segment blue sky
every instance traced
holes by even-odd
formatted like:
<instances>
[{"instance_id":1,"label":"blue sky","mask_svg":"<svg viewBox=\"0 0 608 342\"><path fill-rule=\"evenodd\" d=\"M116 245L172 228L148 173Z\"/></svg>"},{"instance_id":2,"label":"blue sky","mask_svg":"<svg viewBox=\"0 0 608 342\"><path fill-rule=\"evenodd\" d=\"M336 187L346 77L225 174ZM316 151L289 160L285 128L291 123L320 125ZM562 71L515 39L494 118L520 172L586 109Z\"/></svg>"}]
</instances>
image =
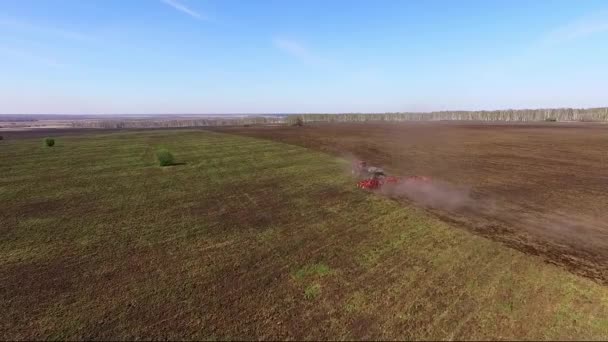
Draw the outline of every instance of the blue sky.
<instances>
[{"instance_id":1,"label":"blue sky","mask_svg":"<svg viewBox=\"0 0 608 342\"><path fill-rule=\"evenodd\" d=\"M608 105L608 0L461 1L395 1L233 0L0 0L0 114L17 113L111 114L120 113L213 113L366 112L555 107L591 107Z\"/></svg>"}]
</instances>

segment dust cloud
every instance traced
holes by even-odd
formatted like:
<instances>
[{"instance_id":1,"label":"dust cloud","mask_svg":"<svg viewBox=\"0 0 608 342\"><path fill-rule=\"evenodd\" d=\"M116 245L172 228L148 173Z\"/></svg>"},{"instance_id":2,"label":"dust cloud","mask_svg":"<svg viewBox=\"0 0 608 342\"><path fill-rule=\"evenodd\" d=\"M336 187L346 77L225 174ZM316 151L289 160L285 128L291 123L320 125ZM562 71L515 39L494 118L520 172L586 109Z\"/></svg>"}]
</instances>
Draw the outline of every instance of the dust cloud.
<instances>
[{"instance_id":1,"label":"dust cloud","mask_svg":"<svg viewBox=\"0 0 608 342\"><path fill-rule=\"evenodd\" d=\"M422 206L449 211L455 211L467 208L473 208L477 207L476 201L471 196L470 188L454 186L446 182L438 181L432 181L407 180L396 183L388 183L382 186L380 190L381 193L390 197L404 197Z\"/></svg>"},{"instance_id":2,"label":"dust cloud","mask_svg":"<svg viewBox=\"0 0 608 342\"><path fill-rule=\"evenodd\" d=\"M608 225L603 221L570 213L558 212L538 212L536 213L517 213L513 218L517 226L524 227L528 231L544 237L549 238L564 245L579 247L586 247L584 249L608 252Z\"/></svg>"},{"instance_id":3,"label":"dust cloud","mask_svg":"<svg viewBox=\"0 0 608 342\"><path fill-rule=\"evenodd\" d=\"M378 191L383 195L393 198L404 198L412 201L419 205L425 207L450 211L455 211L467 208L471 209L479 207L479 203L471 197L471 191L470 187L457 186L438 180L425 181L405 178L398 182L392 183L387 181ZM345 152L340 156L349 161L349 166L348 173L352 174L352 170L360 159L351 153Z\"/></svg>"},{"instance_id":4,"label":"dust cloud","mask_svg":"<svg viewBox=\"0 0 608 342\"><path fill-rule=\"evenodd\" d=\"M437 179L426 181L415 179L408 180L407 176L413 175L397 175L406 177L395 183L386 182L375 192L390 198L408 200L421 207L440 211L449 214L452 218L465 224L481 227L489 223L493 227L500 226L508 231L530 233L559 245L575 247L608 254L608 224L592 218L570 213L554 212L532 208L525 208L518 204L504 201L487 195L483 196L475 195L471 186L456 185ZM349 160L355 162L355 158L349 154Z\"/></svg>"}]
</instances>

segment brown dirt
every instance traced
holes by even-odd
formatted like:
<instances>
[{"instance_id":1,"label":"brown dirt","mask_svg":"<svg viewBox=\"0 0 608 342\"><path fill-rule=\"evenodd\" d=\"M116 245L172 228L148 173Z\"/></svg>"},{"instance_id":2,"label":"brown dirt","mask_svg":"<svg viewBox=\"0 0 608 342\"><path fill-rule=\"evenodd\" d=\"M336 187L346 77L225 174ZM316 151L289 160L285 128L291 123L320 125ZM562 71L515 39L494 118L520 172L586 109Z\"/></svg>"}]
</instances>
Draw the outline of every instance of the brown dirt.
<instances>
[{"instance_id":1,"label":"brown dirt","mask_svg":"<svg viewBox=\"0 0 608 342\"><path fill-rule=\"evenodd\" d=\"M426 207L446 222L508 245L521 251L543 257L548 262L562 266L575 273L608 285L608 200L605 195L608 190L608 126L599 124L509 124L434 122L410 123L323 124L300 127L235 127L214 129L223 132L274 140L331 153L342 157L363 159L396 175L428 175L439 181L470 190L471 203L463 208ZM405 196L396 196L397 201L413 202Z\"/></svg>"}]
</instances>

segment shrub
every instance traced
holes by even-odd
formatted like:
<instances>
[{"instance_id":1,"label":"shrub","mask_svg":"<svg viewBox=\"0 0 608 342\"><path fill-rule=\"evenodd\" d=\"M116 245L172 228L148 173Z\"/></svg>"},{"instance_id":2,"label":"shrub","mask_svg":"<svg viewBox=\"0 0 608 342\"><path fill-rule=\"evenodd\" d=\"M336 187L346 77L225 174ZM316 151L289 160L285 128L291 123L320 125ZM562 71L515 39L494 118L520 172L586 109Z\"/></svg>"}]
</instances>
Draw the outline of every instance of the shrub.
<instances>
[{"instance_id":1,"label":"shrub","mask_svg":"<svg viewBox=\"0 0 608 342\"><path fill-rule=\"evenodd\" d=\"M52 138L45 138L44 141L45 146L50 147L54 146L55 144L55 140Z\"/></svg>"},{"instance_id":2,"label":"shrub","mask_svg":"<svg viewBox=\"0 0 608 342\"><path fill-rule=\"evenodd\" d=\"M304 121L303 121L302 117L298 116L296 119L295 124L293 125L298 126L300 127L304 125Z\"/></svg>"},{"instance_id":3,"label":"shrub","mask_svg":"<svg viewBox=\"0 0 608 342\"><path fill-rule=\"evenodd\" d=\"M174 158L172 154L166 149L162 149L157 152L157 158L159 162L160 166L169 166L174 164Z\"/></svg>"},{"instance_id":4,"label":"shrub","mask_svg":"<svg viewBox=\"0 0 608 342\"><path fill-rule=\"evenodd\" d=\"M3 140L3 136L0 136L0 140Z\"/></svg>"},{"instance_id":5,"label":"shrub","mask_svg":"<svg viewBox=\"0 0 608 342\"><path fill-rule=\"evenodd\" d=\"M554 118L550 117L552 118L546 118L545 121L550 122L556 122L557 120L558 119Z\"/></svg>"}]
</instances>

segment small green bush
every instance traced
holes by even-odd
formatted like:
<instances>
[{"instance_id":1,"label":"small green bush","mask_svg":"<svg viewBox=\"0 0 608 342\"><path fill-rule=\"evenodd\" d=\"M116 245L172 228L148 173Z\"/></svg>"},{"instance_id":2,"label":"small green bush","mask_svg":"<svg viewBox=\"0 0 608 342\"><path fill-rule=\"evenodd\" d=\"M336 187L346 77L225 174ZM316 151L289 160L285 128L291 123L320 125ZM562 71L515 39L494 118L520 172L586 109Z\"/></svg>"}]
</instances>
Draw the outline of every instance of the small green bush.
<instances>
[{"instance_id":1,"label":"small green bush","mask_svg":"<svg viewBox=\"0 0 608 342\"><path fill-rule=\"evenodd\" d=\"M558 120L555 118L546 118L545 121L550 122L555 122Z\"/></svg>"},{"instance_id":2,"label":"small green bush","mask_svg":"<svg viewBox=\"0 0 608 342\"><path fill-rule=\"evenodd\" d=\"M166 149L162 149L157 152L157 158L159 162L160 166L169 166L174 164L174 158L172 154Z\"/></svg>"},{"instance_id":3,"label":"small green bush","mask_svg":"<svg viewBox=\"0 0 608 342\"><path fill-rule=\"evenodd\" d=\"M0 141L3 140L3 136L0 136Z\"/></svg>"},{"instance_id":4,"label":"small green bush","mask_svg":"<svg viewBox=\"0 0 608 342\"><path fill-rule=\"evenodd\" d=\"M50 147L54 146L55 144L55 140L52 138L45 138L44 141L45 146Z\"/></svg>"}]
</instances>

